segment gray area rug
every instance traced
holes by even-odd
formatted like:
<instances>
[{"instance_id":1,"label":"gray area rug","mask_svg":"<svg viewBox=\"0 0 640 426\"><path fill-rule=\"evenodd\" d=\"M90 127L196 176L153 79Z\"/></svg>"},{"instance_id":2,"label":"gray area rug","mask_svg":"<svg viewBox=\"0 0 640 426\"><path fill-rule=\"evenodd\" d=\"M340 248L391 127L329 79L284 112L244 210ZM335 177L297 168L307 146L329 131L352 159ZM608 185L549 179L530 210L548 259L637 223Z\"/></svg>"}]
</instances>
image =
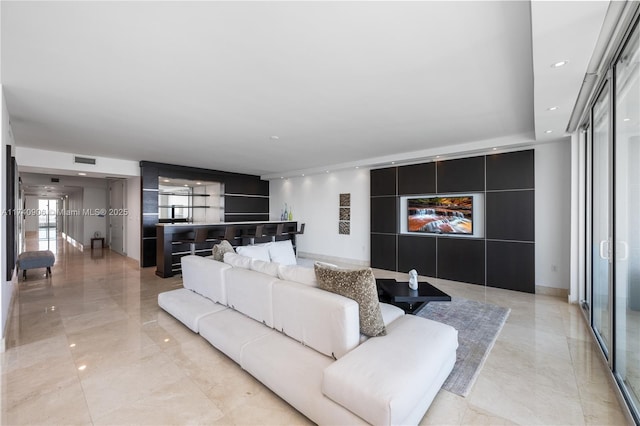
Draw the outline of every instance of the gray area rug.
<instances>
[{"instance_id":1,"label":"gray area rug","mask_svg":"<svg viewBox=\"0 0 640 426\"><path fill-rule=\"evenodd\" d=\"M452 297L452 302L430 302L415 315L453 326L458 330L458 336L459 346L457 350L457 360L451 373L443 385L443 389L464 397L468 395L510 312L510 309L490 304L470 300L462 298Z\"/></svg>"}]
</instances>

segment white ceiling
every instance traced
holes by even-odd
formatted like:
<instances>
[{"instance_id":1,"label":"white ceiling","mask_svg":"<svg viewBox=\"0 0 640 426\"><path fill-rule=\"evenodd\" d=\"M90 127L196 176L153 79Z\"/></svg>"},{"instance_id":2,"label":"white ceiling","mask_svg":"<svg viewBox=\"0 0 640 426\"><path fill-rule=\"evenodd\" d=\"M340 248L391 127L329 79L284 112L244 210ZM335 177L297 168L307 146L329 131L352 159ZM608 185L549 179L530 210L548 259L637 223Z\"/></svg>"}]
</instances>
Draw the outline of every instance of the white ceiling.
<instances>
[{"instance_id":1,"label":"white ceiling","mask_svg":"<svg viewBox=\"0 0 640 426\"><path fill-rule=\"evenodd\" d=\"M2 2L2 80L17 146L133 160L145 160L269 176L355 164L369 165L388 160L399 160L550 141L562 137L609 3L600 1L540 2L516 1L422 2ZM551 63L569 59L568 66L552 70ZM547 107L561 106L551 114Z\"/></svg>"}]
</instances>

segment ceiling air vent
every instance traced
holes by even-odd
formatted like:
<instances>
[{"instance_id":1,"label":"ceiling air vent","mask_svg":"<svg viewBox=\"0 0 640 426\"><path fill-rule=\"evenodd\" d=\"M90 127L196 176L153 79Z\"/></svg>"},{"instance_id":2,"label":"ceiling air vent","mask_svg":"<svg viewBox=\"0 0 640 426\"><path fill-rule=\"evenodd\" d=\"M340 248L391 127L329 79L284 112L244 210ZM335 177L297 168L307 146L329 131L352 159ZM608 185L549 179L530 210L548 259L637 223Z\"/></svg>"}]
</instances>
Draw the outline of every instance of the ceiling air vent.
<instances>
[{"instance_id":1,"label":"ceiling air vent","mask_svg":"<svg viewBox=\"0 0 640 426\"><path fill-rule=\"evenodd\" d=\"M87 157L74 156L74 163L86 164L95 165L96 163L96 159Z\"/></svg>"},{"instance_id":2,"label":"ceiling air vent","mask_svg":"<svg viewBox=\"0 0 640 426\"><path fill-rule=\"evenodd\" d=\"M59 183L60 181L60 179L58 178L51 178L51 182L54 183Z\"/></svg>"}]
</instances>

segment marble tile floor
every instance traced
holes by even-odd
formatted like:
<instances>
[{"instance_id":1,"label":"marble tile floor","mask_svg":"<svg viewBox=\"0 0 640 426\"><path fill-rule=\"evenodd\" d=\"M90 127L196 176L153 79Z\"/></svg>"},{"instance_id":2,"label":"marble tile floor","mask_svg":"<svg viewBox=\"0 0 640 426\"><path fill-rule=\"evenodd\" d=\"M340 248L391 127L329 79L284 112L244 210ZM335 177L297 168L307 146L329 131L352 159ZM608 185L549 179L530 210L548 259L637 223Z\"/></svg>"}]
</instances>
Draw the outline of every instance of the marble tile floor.
<instances>
[{"instance_id":1,"label":"marble tile floor","mask_svg":"<svg viewBox=\"0 0 640 426\"><path fill-rule=\"evenodd\" d=\"M20 281L9 323L6 352L1 354L1 425L140 424L154 425L177 424L213 424L264 425L307 424L311 422L241 369L233 361L157 307L157 293L182 286L180 276L162 279L154 275L155 268L139 269L136 263L108 250L99 253L81 252L58 239L58 252L51 279L44 278L44 270L29 271L27 281ZM452 295L492 303L511 308L511 313L469 396L465 398L441 390L421 423L425 425L500 424L543 425L620 425L626 422L579 308L557 298L526 294L430 278L432 283ZM377 277L397 277L393 272L375 270Z\"/></svg>"}]
</instances>

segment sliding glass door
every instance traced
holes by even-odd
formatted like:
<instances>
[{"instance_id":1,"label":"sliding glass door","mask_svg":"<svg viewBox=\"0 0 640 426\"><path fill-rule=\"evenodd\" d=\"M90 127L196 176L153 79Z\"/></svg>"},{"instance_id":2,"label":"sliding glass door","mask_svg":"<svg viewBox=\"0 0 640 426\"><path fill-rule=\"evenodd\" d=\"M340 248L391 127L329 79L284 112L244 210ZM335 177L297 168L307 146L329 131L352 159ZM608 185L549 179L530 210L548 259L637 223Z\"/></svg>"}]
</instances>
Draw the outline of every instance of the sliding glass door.
<instances>
[{"instance_id":1,"label":"sliding glass door","mask_svg":"<svg viewBox=\"0 0 640 426\"><path fill-rule=\"evenodd\" d=\"M615 277L614 281L615 295L615 359L614 370L617 378L627 398L636 408L640 407L640 222L640 67L640 55L639 32L637 26L615 65L615 116L614 120L615 136L614 179L615 185L614 224Z\"/></svg>"},{"instance_id":2,"label":"sliding glass door","mask_svg":"<svg viewBox=\"0 0 640 426\"><path fill-rule=\"evenodd\" d=\"M610 121L610 106L609 83L606 83L602 89L596 103L593 108L592 129L592 142L593 146L592 165L592 276L592 315L593 327L608 359L611 343L611 307L610 298L611 270L610 266L611 254L611 216L610 212L611 206L611 146L609 125Z\"/></svg>"}]
</instances>

